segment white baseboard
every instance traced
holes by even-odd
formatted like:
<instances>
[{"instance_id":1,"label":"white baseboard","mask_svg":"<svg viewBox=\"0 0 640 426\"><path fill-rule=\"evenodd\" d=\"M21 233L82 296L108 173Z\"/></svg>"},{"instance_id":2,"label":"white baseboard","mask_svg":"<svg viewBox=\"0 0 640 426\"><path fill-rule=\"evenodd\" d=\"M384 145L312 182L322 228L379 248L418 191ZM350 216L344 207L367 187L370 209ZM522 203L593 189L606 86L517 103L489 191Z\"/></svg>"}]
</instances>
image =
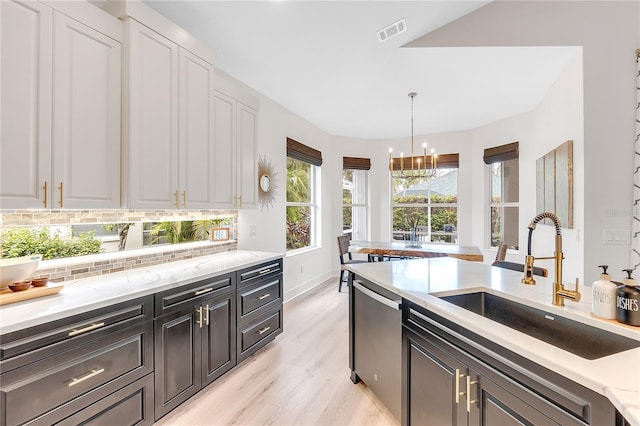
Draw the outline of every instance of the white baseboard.
<instances>
[{"instance_id":1,"label":"white baseboard","mask_svg":"<svg viewBox=\"0 0 640 426\"><path fill-rule=\"evenodd\" d=\"M336 287L338 283L339 276L334 276L330 271L321 275L317 276L312 279L300 284L295 287L284 291L284 298L283 302L285 303L316 287L329 279L335 278Z\"/></svg>"}]
</instances>

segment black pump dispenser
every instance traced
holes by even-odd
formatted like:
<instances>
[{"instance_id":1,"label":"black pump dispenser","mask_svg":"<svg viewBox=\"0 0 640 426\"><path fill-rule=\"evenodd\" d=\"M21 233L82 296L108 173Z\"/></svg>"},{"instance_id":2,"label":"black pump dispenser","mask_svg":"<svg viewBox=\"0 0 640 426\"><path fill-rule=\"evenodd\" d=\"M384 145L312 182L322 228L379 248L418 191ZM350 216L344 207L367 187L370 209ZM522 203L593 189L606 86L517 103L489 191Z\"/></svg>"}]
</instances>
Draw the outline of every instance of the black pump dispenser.
<instances>
[{"instance_id":1,"label":"black pump dispenser","mask_svg":"<svg viewBox=\"0 0 640 426\"><path fill-rule=\"evenodd\" d=\"M632 276L633 269L625 269L622 271L627 273L627 278L624 279L624 284L618 287L616 301L616 305L617 309L616 318L618 321L629 325L640 326L640 290L636 285L635 281Z\"/></svg>"}]
</instances>

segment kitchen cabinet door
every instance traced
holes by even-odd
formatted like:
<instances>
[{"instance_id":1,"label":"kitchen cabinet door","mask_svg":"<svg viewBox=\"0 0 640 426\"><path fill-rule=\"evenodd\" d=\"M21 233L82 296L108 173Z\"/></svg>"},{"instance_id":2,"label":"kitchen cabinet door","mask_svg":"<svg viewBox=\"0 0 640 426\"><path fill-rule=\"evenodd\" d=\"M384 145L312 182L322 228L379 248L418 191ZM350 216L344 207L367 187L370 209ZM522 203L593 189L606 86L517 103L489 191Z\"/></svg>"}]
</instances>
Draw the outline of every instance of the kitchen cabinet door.
<instances>
[{"instance_id":1,"label":"kitchen cabinet door","mask_svg":"<svg viewBox=\"0 0 640 426\"><path fill-rule=\"evenodd\" d=\"M202 341L202 386L206 386L236 365L236 322L235 299L232 292L218 297L203 301L203 310L205 318L203 326Z\"/></svg>"},{"instance_id":2,"label":"kitchen cabinet door","mask_svg":"<svg viewBox=\"0 0 640 426\"><path fill-rule=\"evenodd\" d=\"M52 75L52 9L38 2L22 2L6 0L0 2L0 47L1 51L0 66L1 87L0 162L0 207L5 209L50 207L51 163Z\"/></svg>"},{"instance_id":3,"label":"kitchen cabinet door","mask_svg":"<svg viewBox=\"0 0 640 426\"><path fill-rule=\"evenodd\" d=\"M120 172L121 60L121 44L93 29L60 13L54 12L54 76L53 169L52 208L118 208L120 204Z\"/></svg>"},{"instance_id":4,"label":"kitchen cabinet door","mask_svg":"<svg viewBox=\"0 0 640 426\"><path fill-rule=\"evenodd\" d=\"M427 341L407 331L403 349L406 365L406 380L403 384L403 424L410 425L467 425L468 419L466 408L466 400L465 377L469 374L468 367L458 360Z\"/></svg>"},{"instance_id":5,"label":"kitchen cabinet door","mask_svg":"<svg viewBox=\"0 0 640 426\"><path fill-rule=\"evenodd\" d=\"M258 183L257 168L257 143L258 121L258 112L254 109L242 103L238 103L237 108L237 147L238 151L237 160L237 168L236 185L239 191L240 203L239 207L244 208L257 208L257 187Z\"/></svg>"},{"instance_id":6,"label":"kitchen cabinet door","mask_svg":"<svg viewBox=\"0 0 640 426\"><path fill-rule=\"evenodd\" d=\"M129 17L127 24L129 45L127 82L128 112L127 128L128 148L128 171L129 207L144 209L179 208L178 175L178 64L179 50L178 45Z\"/></svg>"},{"instance_id":7,"label":"kitchen cabinet door","mask_svg":"<svg viewBox=\"0 0 640 426\"><path fill-rule=\"evenodd\" d=\"M257 204L257 152L258 110L247 104L257 104L257 100L250 95L240 90L228 83L217 80L214 96L215 132L215 200L217 208L255 208Z\"/></svg>"},{"instance_id":8,"label":"kitchen cabinet door","mask_svg":"<svg viewBox=\"0 0 640 426\"><path fill-rule=\"evenodd\" d=\"M187 308L155 319L154 332L155 341L154 346L155 370L155 416L156 420L163 416L193 395L201 388L200 364L201 354L201 329L197 321L197 309Z\"/></svg>"},{"instance_id":9,"label":"kitchen cabinet door","mask_svg":"<svg viewBox=\"0 0 640 426\"><path fill-rule=\"evenodd\" d=\"M179 62L180 66L179 79L179 114L180 126L178 164L180 201L180 208L210 209L214 204L214 155L213 102L212 98L213 90L213 66L184 49L180 48Z\"/></svg>"}]
</instances>

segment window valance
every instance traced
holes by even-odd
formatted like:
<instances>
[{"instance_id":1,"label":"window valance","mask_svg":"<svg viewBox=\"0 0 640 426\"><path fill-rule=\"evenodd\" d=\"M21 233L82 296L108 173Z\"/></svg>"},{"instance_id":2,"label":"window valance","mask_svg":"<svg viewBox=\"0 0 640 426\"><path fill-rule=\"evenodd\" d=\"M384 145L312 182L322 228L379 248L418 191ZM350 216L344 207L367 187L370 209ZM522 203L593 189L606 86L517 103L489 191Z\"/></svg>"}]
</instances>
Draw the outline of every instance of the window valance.
<instances>
[{"instance_id":1,"label":"window valance","mask_svg":"<svg viewBox=\"0 0 640 426\"><path fill-rule=\"evenodd\" d=\"M436 159L436 169L459 168L459 153L453 153L451 154L437 154ZM424 168L424 156L415 156L413 159L413 168L417 170L418 168L418 159L420 159L420 167ZM392 169L395 171L401 171L401 162L399 157L397 158L393 158L393 165ZM409 170L412 168L411 161L411 157L404 157L403 164L403 170ZM426 158L427 164L427 168L430 168L431 164L431 156L427 154Z\"/></svg>"},{"instance_id":2,"label":"window valance","mask_svg":"<svg viewBox=\"0 0 640 426\"><path fill-rule=\"evenodd\" d=\"M343 169L356 170L370 170L371 166L371 160L368 158L346 157L343 157Z\"/></svg>"},{"instance_id":3,"label":"window valance","mask_svg":"<svg viewBox=\"0 0 640 426\"><path fill-rule=\"evenodd\" d=\"M309 163L316 166L321 166L322 162L322 156L321 152L315 149L301 143L290 138L287 138L287 156L293 158Z\"/></svg>"},{"instance_id":4,"label":"window valance","mask_svg":"<svg viewBox=\"0 0 640 426\"><path fill-rule=\"evenodd\" d=\"M486 164L490 164L519 158L519 142L517 141L511 143L495 147L485 149L483 159Z\"/></svg>"}]
</instances>

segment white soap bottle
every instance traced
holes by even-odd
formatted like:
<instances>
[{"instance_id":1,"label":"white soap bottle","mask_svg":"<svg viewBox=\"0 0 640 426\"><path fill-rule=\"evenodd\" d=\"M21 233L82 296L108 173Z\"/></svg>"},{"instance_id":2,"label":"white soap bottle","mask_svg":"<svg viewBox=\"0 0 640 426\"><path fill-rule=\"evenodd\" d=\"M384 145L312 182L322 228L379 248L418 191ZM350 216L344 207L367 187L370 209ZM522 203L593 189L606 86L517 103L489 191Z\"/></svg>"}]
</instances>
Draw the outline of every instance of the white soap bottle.
<instances>
[{"instance_id":1,"label":"white soap bottle","mask_svg":"<svg viewBox=\"0 0 640 426\"><path fill-rule=\"evenodd\" d=\"M610 277L607 273L608 265L599 265L603 270L598 281L594 282L592 288L592 311L595 316L606 319L616 319L616 315L617 311L616 304L617 285L610 281Z\"/></svg>"}]
</instances>

